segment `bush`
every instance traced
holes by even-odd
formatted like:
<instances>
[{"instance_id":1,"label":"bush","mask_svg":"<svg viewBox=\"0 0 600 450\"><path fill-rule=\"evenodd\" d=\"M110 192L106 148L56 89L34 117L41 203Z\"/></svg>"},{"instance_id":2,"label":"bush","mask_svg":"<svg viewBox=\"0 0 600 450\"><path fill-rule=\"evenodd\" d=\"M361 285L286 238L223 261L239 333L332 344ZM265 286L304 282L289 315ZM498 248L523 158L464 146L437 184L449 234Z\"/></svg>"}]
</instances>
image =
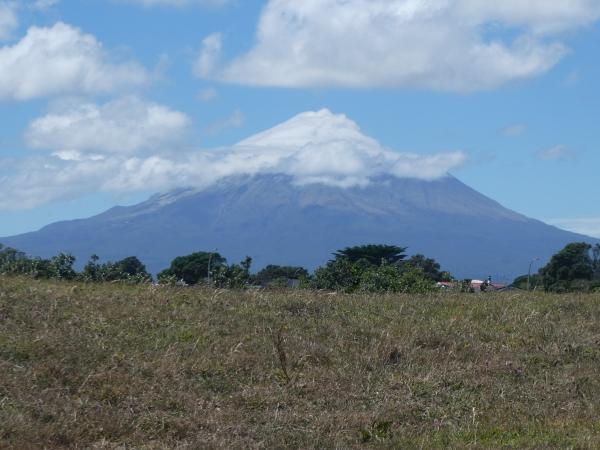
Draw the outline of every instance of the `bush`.
<instances>
[{"instance_id":1,"label":"bush","mask_svg":"<svg viewBox=\"0 0 600 450\"><path fill-rule=\"evenodd\" d=\"M315 272L314 277L310 284L312 288L350 293L355 291L360 284L362 272L358 266L345 258L339 258L329 262L325 267L318 268Z\"/></svg>"},{"instance_id":2,"label":"bush","mask_svg":"<svg viewBox=\"0 0 600 450\"><path fill-rule=\"evenodd\" d=\"M421 294L435 291L435 284L421 269L410 266L404 267L385 263L379 266L368 265L363 267L359 261L353 263L343 257L328 263L325 267L317 269L310 286L314 288L349 293L358 291L376 293L388 292Z\"/></svg>"}]
</instances>

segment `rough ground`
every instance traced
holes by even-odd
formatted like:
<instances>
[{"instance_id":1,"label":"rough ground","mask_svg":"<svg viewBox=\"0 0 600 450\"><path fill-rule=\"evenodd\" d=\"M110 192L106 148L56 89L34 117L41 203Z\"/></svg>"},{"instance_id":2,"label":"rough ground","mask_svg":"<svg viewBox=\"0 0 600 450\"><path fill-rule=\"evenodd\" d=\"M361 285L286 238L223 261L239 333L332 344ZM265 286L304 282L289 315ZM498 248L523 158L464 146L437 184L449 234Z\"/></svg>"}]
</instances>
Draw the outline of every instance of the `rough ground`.
<instances>
[{"instance_id":1,"label":"rough ground","mask_svg":"<svg viewBox=\"0 0 600 450\"><path fill-rule=\"evenodd\" d=\"M233 292L196 289L73 284L0 278L0 449L70 448L93 449L402 448L544 448L600 448L600 296L555 296L539 294L445 295L427 297L332 295L303 292Z\"/></svg>"}]
</instances>

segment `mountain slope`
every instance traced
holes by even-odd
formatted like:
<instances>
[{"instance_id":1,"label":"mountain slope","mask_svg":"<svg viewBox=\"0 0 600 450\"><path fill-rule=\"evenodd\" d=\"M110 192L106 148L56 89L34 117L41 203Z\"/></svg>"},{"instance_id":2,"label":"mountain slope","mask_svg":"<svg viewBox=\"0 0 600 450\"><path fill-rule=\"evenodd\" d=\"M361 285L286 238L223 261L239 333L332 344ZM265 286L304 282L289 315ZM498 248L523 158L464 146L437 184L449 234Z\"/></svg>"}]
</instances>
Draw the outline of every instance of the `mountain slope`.
<instances>
[{"instance_id":1,"label":"mountain slope","mask_svg":"<svg viewBox=\"0 0 600 450\"><path fill-rule=\"evenodd\" d=\"M4 239L0 241L35 255L50 256L59 251L67 251L84 260L94 253L110 260L136 254L155 272L167 266L173 257L195 251L217 249L231 261L238 261L248 254L254 258L256 269L268 264L295 264L313 268L327 261L333 251L344 246L366 243L388 243L408 246L411 253L421 252L439 260L445 268L462 277L483 277L490 274L499 279L509 279L526 271L531 259L538 256L545 259L567 243L585 238L519 215L478 193L451 176L432 181L426 181L383 176L364 187L343 188L316 184L297 186L291 177L283 175L226 178L206 190L180 189L131 207L117 207L92 218L52 224L37 232Z\"/></svg>"},{"instance_id":2,"label":"mountain slope","mask_svg":"<svg viewBox=\"0 0 600 450\"><path fill-rule=\"evenodd\" d=\"M166 267L174 257L200 250L217 250L233 262L249 255L254 258L256 269L268 264L301 265L311 269L326 262L333 251L346 246L371 243L396 244L438 259L444 268L461 277L484 277L491 274L497 279L510 279L526 271L531 260L536 257L547 258L567 243L588 238L554 228L511 211L463 184L446 173L464 161L465 155L460 152L426 155L400 153L384 148L375 140L363 134L357 124L345 116L323 110L302 114L226 149L201 153L189 163L189 171L171 177L169 186L194 185L173 190L132 207L116 207L92 218L52 224L37 232L1 239L3 243L43 257L51 256L60 251L71 252L82 262L95 253L110 261L136 254L154 273Z\"/></svg>"}]
</instances>

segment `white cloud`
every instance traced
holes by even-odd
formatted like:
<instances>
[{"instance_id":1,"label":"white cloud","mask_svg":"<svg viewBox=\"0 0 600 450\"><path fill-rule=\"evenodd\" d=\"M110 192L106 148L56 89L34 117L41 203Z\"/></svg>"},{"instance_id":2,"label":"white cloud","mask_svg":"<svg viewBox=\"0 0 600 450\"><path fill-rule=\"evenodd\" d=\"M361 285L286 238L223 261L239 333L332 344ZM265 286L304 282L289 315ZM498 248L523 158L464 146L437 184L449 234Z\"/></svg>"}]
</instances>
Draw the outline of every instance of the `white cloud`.
<instances>
[{"instance_id":1,"label":"white cloud","mask_svg":"<svg viewBox=\"0 0 600 450\"><path fill-rule=\"evenodd\" d=\"M125 124L106 124L110 108L89 106L75 109L74 122L68 113L40 123L41 135L29 138L37 147L46 139L52 150L65 148L51 155L10 162L0 160L0 190L4 195L0 199L0 209L31 207L54 200L72 198L91 192L104 191L162 191L178 187L206 188L224 177L265 174L287 174L298 184L318 183L342 187L367 186L372 179L383 176L407 177L428 180L440 178L466 161L464 152L452 152L429 155L401 153L384 148L375 140L364 135L356 124L343 115L336 115L326 110L301 114L280 125L242 141L234 146L206 151L175 151L171 148L157 146L151 154L141 151L147 146L137 143L129 145L130 153L117 151L119 139L127 140L123 135L129 128L129 120L116 113L112 120ZM107 141L104 147L91 136L95 134ZM81 136L69 137L70 131Z\"/></svg>"},{"instance_id":2,"label":"white cloud","mask_svg":"<svg viewBox=\"0 0 600 450\"><path fill-rule=\"evenodd\" d=\"M0 210L12 210L27 209L58 200L76 198L80 195L96 191L101 184L103 177L118 169L118 161L104 160L65 161L57 157L33 157L6 162L3 166L0 158L0 186L4 195L0 196ZM5 171L1 170L4 165Z\"/></svg>"},{"instance_id":3,"label":"white cloud","mask_svg":"<svg viewBox=\"0 0 600 450\"><path fill-rule=\"evenodd\" d=\"M60 1L61 0L35 0L30 5L31 9L41 11L45 11L57 5Z\"/></svg>"},{"instance_id":4,"label":"white cloud","mask_svg":"<svg viewBox=\"0 0 600 450\"><path fill-rule=\"evenodd\" d=\"M181 143L191 121L185 114L154 103L145 102L136 97L129 96L101 105L78 101L64 102L56 105L53 111L43 117L37 119L30 124L26 133L26 140L32 148L53 150L59 152L61 156L67 155L68 159L76 159L78 153L121 153L128 154L168 149Z\"/></svg>"},{"instance_id":5,"label":"white cloud","mask_svg":"<svg viewBox=\"0 0 600 450\"><path fill-rule=\"evenodd\" d=\"M506 126L500 130L502 134L508 137L517 137L522 135L526 133L528 128L529 127L525 124L519 123L514 123L516 124L511 124Z\"/></svg>"},{"instance_id":6,"label":"white cloud","mask_svg":"<svg viewBox=\"0 0 600 450\"><path fill-rule=\"evenodd\" d=\"M567 230L589 236L600 238L600 218L573 218L569 219L552 219L547 221L548 223Z\"/></svg>"},{"instance_id":7,"label":"white cloud","mask_svg":"<svg viewBox=\"0 0 600 450\"><path fill-rule=\"evenodd\" d=\"M194 72L197 76L204 77L208 76L216 70L220 63L222 47L222 33L215 33L205 38L202 42L202 47L199 56L194 65Z\"/></svg>"},{"instance_id":8,"label":"white cloud","mask_svg":"<svg viewBox=\"0 0 600 450\"><path fill-rule=\"evenodd\" d=\"M381 86L386 87L421 88L462 92L494 88L511 81L530 78L544 73L554 66L568 51L557 33L575 29L592 23L600 17L600 3L596 0L505 0L493 2L477 0L270 0L263 11L258 26L255 46L247 53L226 64L218 64L221 50L221 35L213 35L205 40L195 68L197 76L241 84L289 87L332 86L359 87Z\"/></svg>"},{"instance_id":9,"label":"white cloud","mask_svg":"<svg viewBox=\"0 0 600 450\"><path fill-rule=\"evenodd\" d=\"M576 151L564 145L559 145L540 151L537 155L539 159L546 160L570 160L575 159L577 155Z\"/></svg>"},{"instance_id":10,"label":"white cloud","mask_svg":"<svg viewBox=\"0 0 600 450\"><path fill-rule=\"evenodd\" d=\"M145 69L135 62L114 62L95 37L69 25L60 22L49 28L31 27L23 38L16 45L0 47L0 99L26 100L38 97L67 93L94 93L111 92L126 86L145 84L149 77Z\"/></svg>"},{"instance_id":11,"label":"white cloud","mask_svg":"<svg viewBox=\"0 0 600 450\"><path fill-rule=\"evenodd\" d=\"M19 24L18 18L16 12L16 7L14 3L5 1L0 1L0 41L3 40L9 39L17 28Z\"/></svg>"},{"instance_id":12,"label":"white cloud","mask_svg":"<svg viewBox=\"0 0 600 450\"><path fill-rule=\"evenodd\" d=\"M530 0L526 1L520 0L504 0L495 2L476 0L460 0L454 2L457 6L460 15L476 23L483 23L493 21L499 22L511 26L518 26L530 28L535 34L544 34L561 32L592 23L600 17L600 3L596 0Z\"/></svg>"}]
</instances>

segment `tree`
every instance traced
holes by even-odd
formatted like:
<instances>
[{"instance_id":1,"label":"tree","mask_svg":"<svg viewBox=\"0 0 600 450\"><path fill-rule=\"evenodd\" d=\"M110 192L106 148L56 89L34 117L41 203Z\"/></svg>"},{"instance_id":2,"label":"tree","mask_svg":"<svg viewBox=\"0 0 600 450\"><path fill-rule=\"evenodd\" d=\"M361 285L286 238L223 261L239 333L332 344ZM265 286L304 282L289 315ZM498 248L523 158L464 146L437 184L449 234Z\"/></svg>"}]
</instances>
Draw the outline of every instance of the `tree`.
<instances>
[{"instance_id":1,"label":"tree","mask_svg":"<svg viewBox=\"0 0 600 450\"><path fill-rule=\"evenodd\" d=\"M50 267L52 279L53 278L71 280L75 279L77 275L73 267L76 260L74 256L61 252L56 256L52 258L50 262Z\"/></svg>"},{"instance_id":2,"label":"tree","mask_svg":"<svg viewBox=\"0 0 600 450\"><path fill-rule=\"evenodd\" d=\"M175 277L179 280L183 280L187 285L194 285L205 279L209 279L209 265L211 277L226 265L226 259L216 252L197 252L192 254L175 258L171 263L169 269L164 270L158 275L159 279L165 279Z\"/></svg>"},{"instance_id":3,"label":"tree","mask_svg":"<svg viewBox=\"0 0 600 450\"><path fill-rule=\"evenodd\" d=\"M400 268L395 265L385 264L380 266L372 266L363 271L360 278L358 289L364 292L370 292L374 293L379 292L400 292L402 289L401 276L402 276Z\"/></svg>"},{"instance_id":4,"label":"tree","mask_svg":"<svg viewBox=\"0 0 600 450\"><path fill-rule=\"evenodd\" d=\"M101 281L101 265L97 262L100 260L99 255L93 254L88 261L83 270L81 276L84 281Z\"/></svg>"},{"instance_id":5,"label":"tree","mask_svg":"<svg viewBox=\"0 0 600 450\"><path fill-rule=\"evenodd\" d=\"M384 262L388 264L399 264L405 257L406 248L392 245L377 245L371 244L367 245L348 247L338 251L333 254L336 260L342 258L344 258L353 263L363 260L372 265L379 266Z\"/></svg>"},{"instance_id":6,"label":"tree","mask_svg":"<svg viewBox=\"0 0 600 450\"><path fill-rule=\"evenodd\" d=\"M247 256L240 264L222 265L217 268L212 278L212 283L217 287L231 289L242 289L248 287L251 283L250 269L252 261L251 257Z\"/></svg>"},{"instance_id":7,"label":"tree","mask_svg":"<svg viewBox=\"0 0 600 450\"><path fill-rule=\"evenodd\" d=\"M266 286L274 282L281 283L284 279L286 282L291 279L295 280L302 279L309 279L309 273L305 268L301 267L288 266L268 265L255 275L255 279L260 285Z\"/></svg>"},{"instance_id":8,"label":"tree","mask_svg":"<svg viewBox=\"0 0 600 450\"><path fill-rule=\"evenodd\" d=\"M134 256L130 256L119 261L115 263L115 265L121 273L129 275L133 277L134 276L150 277L147 271L145 266L138 258Z\"/></svg>"},{"instance_id":9,"label":"tree","mask_svg":"<svg viewBox=\"0 0 600 450\"><path fill-rule=\"evenodd\" d=\"M136 257L132 256L116 262L107 262L103 264L99 264L99 257L94 254L85 266L80 276L85 281L101 282L124 281L135 283L142 283L152 281L152 276L147 272L144 264Z\"/></svg>"},{"instance_id":10,"label":"tree","mask_svg":"<svg viewBox=\"0 0 600 450\"><path fill-rule=\"evenodd\" d=\"M542 278L544 287L546 291L562 292L585 289L594 276L594 259L590 254L592 249L592 245L582 242L569 244L563 249L554 255L548 264L539 271Z\"/></svg>"},{"instance_id":11,"label":"tree","mask_svg":"<svg viewBox=\"0 0 600 450\"><path fill-rule=\"evenodd\" d=\"M437 282L442 281L446 281L449 277L449 273L444 273L440 271L441 267L435 260L431 258L426 258L423 254L418 254L411 257L403 263L403 267L410 268L417 268L422 270L424 275L431 280Z\"/></svg>"},{"instance_id":12,"label":"tree","mask_svg":"<svg viewBox=\"0 0 600 450\"><path fill-rule=\"evenodd\" d=\"M335 260L329 261L325 267L318 268L315 273L310 285L314 288L348 293L354 292L358 287L360 283L362 272L361 268L357 264L353 263L347 258L336 258Z\"/></svg>"}]
</instances>

